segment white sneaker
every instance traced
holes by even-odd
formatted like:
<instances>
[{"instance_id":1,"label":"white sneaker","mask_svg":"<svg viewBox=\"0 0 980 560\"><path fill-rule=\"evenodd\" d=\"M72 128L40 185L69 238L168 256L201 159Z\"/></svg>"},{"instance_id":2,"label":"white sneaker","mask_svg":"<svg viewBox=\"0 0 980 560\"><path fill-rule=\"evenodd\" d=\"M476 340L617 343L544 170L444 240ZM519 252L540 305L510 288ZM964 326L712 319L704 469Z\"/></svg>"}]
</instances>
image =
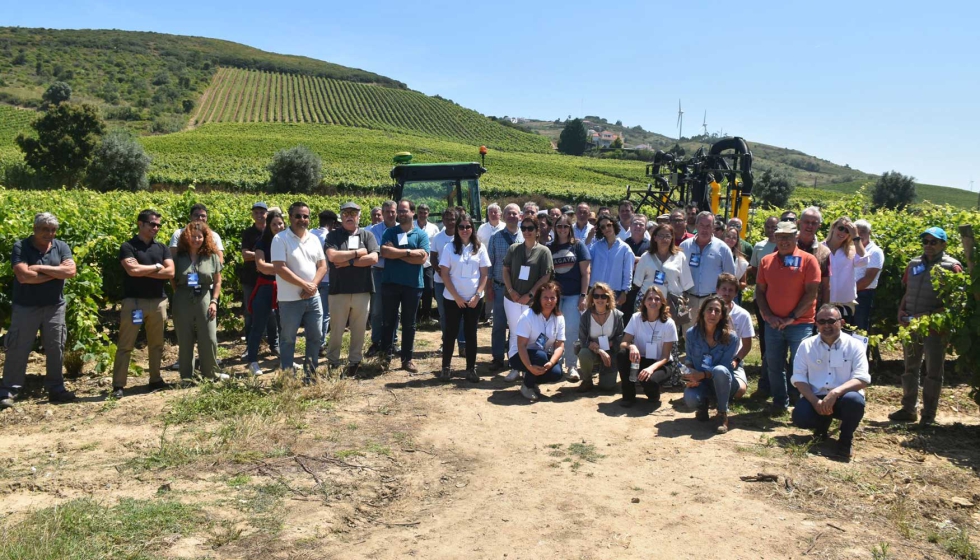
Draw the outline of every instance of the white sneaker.
<instances>
[{"instance_id":1,"label":"white sneaker","mask_svg":"<svg viewBox=\"0 0 980 560\"><path fill-rule=\"evenodd\" d=\"M509 382L513 382L519 378L520 374L519 370L515 369L512 369L509 374L505 377L505 380Z\"/></svg>"},{"instance_id":2,"label":"white sneaker","mask_svg":"<svg viewBox=\"0 0 980 560\"><path fill-rule=\"evenodd\" d=\"M568 372L568 380L571 382L577 382L581 381L581 378L577 368L570 368Z\"/></svg>"},{"instance_id":3,"label":"white sneaker","mask_svg":"<svg viewBox=\"0 0 980 560\"><path fill-rule=\"evenodd\" d=\"M215 376L215 380L218 381L224 381L230 379L230 375L223 373L217 373Z\"/></svg>"},{"instance_id":4,"label":"white sneaker","mask_svg":"<svg viewBox=\"0 0 980 560\"><path fill-rule=\"evenodd\" d=\"M246 361L248 356L248 351L246 350L241 356L241 361Z\"/></svg>"},{"instance_id":5,"label":"white sneaker","mask_svg":"<svg viewBox=\"0 0 980 560\"><path fill-rule=\"evenodd\" d=\"M520 390L521 395L532 402L536 402L538 400L538 396L534 389L522 384Z\"/></svg>"},{"instance_id":6,"label":"white sneaker","mask_svg":"<svg viewBox=\"0 0 980 560\"><path fill-rule=\"evenodd\" d=\"M251 362L248 366L248 373L253 376L259 376L264 373L257 362Z\"/></svg>"}]
</instances>

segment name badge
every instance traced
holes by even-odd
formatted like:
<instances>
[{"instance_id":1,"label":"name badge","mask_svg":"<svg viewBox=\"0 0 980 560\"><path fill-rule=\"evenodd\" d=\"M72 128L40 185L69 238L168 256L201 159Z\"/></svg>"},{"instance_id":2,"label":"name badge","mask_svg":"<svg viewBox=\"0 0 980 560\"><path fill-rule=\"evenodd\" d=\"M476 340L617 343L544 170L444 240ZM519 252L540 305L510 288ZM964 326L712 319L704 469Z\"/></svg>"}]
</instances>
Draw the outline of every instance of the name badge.
<instances>
[{"instance_id":1,"label":"name badge","mask_svg":"<svg viewBox=\"0 0 980 560\"><path fill-rule=\"evenodd\" d=\"M801 265L802 259L800 256L788 255L783 257L783 263L785 267L795 268L799 268Z\"/></svg>"},{"instance_id":2,"label":"name badge","mask_svg":"<svg viewBox=\"0 0 980 560\"><path fill-rule=\"evenodd\" d=\"M397 238L399 246L403 246L408 244L408 234L406 233L399 233Z\"/></svg>"},{"instance_id":3,"label":"name badge","mask_svg":"<svg viewBox=\"0 0 980 560\"><path fill-rule=\"evenodd\" d=\"M691 267L695 268L699 267L701 259L701 255L699 253L697 254L692 254L690 258L689 265Z\"/></svg>"},{"instance_id":4,"label":"name badge","mask_svg":"<svg viewBox=\"0 0 980 560\"><path fill-rule=\"evenodd\" d=\"M702 361L701 366L703 370L707 370L713 368L713 356L709 354L704 354L702 357Z\"/></svg>"},{"instance_id":5,"label":"name badge","mask_svg":"<svg viewBox=\"0 0 980 560\"><path fill-rule=\"evenodd\" d=\"M656 271L654 277L654 284L658 285L662 285L661 286L665 284L665 273L661 271Z\"/></svg>"},{"instance_id":6,"label":"name badge","mask_svg":"<svg viewBox=\"0 0 980 560\"><path fill-rule=\"evenodd\" d=\"M348 246L348 250L356 250L360 248L359 237L355 236L350 236L347 242Z\"/></svg>"},{"instance_id":7,"label":"name badge","mask_svg":"<svg viewBox=\"0 0 980 560\"><path fill-rule=\"evenodd\" d=\"M518 279L524 281L529 280L530 270L530 266L521 266L519 271L519 275Z\"/></svg>"},{"instance_id":8,"label":"name badge","mask_svg":"<svg viewBox=\"0 0 980 560\"><path fill-rule=\"evenodd\" d=\"M601 350L607 351L610 349L608 336L604 335L600 335L598 338L598 345Z\"/></svg>"},{"instance_id":9,"label":"name badge","mask_svg":"<svg viewBox=\"0 0 980 560\"><path fill-rule=\"evenodd\" d=\"M924 264L919 264L912 268L912 273L915 277L916 276L924 272L925 268Z\"/></svg>"},{"instance_id":10,"label":"name badge","mask_svg":"<svg viewBox=\"0 0 980 560\"><path fill-rule=\"evenodd\" d=\"M190 287L199 287L199 274L195 272L187 273L187 285Z\"/></svg>"},{"instance_id":11,"label":"name badge","mask_svg":"<svg viewBox=\"0 0 980 560\"><path fill-rule=\"evenodd\" d=\"M830 367L844 367L845 363L843 352L839 350L831 350L830 355Z\"/></svg>"},{"instance_id":12,"label":"name badge","mask_svg":"<svg viewBox=\"0 0 980 560\"><path fill-rule=\"evenodd\" d=\"M545 349L548 341L548 338L545 333L540 333L536 340L535 339L535 344L542 349Z\"/></svg>"},{"instance_id":13,"label":"name badge","mask_svg":"<svg viewBox=\"0 0 980 560\"><path fill-rule=\"evenodd\" d=\"M143 324L143 311L138 309L132 311L132 321L134 325L139 325Z\"/></svg>"},{"instance_id":14,"label":"name badge","mask_svg":"<svg viewBox=\"0 0 980 560\"><path fill-rule=\"evenodd\" d=\"M659 342L651 342L646 345L645 358L651 360L655 360L659 358Z\"/></svg>"}]
</instances>

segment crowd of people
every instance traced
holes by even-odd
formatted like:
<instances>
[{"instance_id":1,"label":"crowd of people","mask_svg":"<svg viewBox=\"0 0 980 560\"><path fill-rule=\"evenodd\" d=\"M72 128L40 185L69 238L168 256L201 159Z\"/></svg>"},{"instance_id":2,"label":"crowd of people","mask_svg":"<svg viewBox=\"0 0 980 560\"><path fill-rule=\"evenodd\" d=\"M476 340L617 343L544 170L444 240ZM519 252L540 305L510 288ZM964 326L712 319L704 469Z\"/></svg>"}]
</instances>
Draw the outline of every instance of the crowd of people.
<instances>
[{"instance_id":1,"label":"crowd of people","mask_svg":"<svg viewBox=\"0 0 980 560\"><path fill-rule=\"evenodd\" d=\"M835 219L825 240L816 238L824 217L816 206L765 219L765 240L748 244L741 220L724 220L691 204L654 218L635 213L631 201L593 211L588 203L541 210L534 202L488 206L485 220L476 220L459 207L441 212L442 229L429 220L430 207L405 199L369 209L371 226L362 227L362 208L353 201L318 213L319 227L311 229L312 209L298 201L284 212L258 201L251 209L253 224L241 234L246 350L242 357L251 376L264 374L257 358L263 338L283 371L302 371L304 380L312 383L322 356L329 371L356 378L363 358L377 357L386 371L397 354L402 369L416 375L415 338L417 324L437 315L442 335L441 367L432 374L446 382L459 372L468 382L479 382L477 331L482 320L492 323L489 373L507 370L506 381L520 381L520 394L533 403L541 397L540 385L567 379L584 392L621 390L623 406L633 406L639 389L656 407L664 385L683 384L683 401L719 433L728 432L730 402L743 396L749 384L742 364L757 335L764 362L755 396L771 398L771 414L792 413L793 422L825 438L832 418L842 420L837 453L850 458L853 434L864 414L864 390L870 382L865 338L841 331L847 325L867 332L884 255L871 238L872 224L844 216ZM220 307L224 243L207 225L207 207L194 204L186 226L175 231L167 245L157 241L162 216L149 208L136 218L136 234L118 250L124 277L111 395L123 398L138 332L145 328L150 389L168 388L161 374L165 326L170 308L178 341L177 369L182 380L227 378L217 359L216 318ZM60 222L46 211L35 216L32 233L13 248L13 310L0 389L0 408L11 407L24 382L28 356L40 330L46 359L45 386L53 403L76 399L65 387L62 369L65 333L64 283L77 272L70 247L56 237ZM934 422L942 383L945 339L934 332L906 346L902 407L890 415L891 420ZM923 252L906 266L898 320L902 324L943 307L930 281L934 267L961 273L961 264L945 253L947 234L936 226L920 233ZM756 327L740 299L747 286L754 286ZM297 333L302 325L306 337L302 365L294 366ZM455 349L466 362L462 373L451 369ZM920 416L918 396L923 358L926 366ZM341 356L344 332L350 332L346 364Z\"/></svg>"}]
</instances>

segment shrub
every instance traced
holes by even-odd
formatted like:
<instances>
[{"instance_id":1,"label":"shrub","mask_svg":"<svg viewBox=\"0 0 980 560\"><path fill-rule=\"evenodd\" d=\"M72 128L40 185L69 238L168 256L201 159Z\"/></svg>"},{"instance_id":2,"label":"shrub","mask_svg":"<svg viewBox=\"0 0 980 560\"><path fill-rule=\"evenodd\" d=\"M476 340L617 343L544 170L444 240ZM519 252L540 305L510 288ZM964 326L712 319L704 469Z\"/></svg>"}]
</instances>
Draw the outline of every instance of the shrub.
<instances>
[{"instance_id":1,"label":"shrub","mask_svg":"<svg viewBox=\"0 0 980 560\"><path fill-rule=\"evenodd\" d=\"M88 169L87 182L90 187L103 192L119 190L130 191L147 190L149 186L147 178L147 173L151 160L142 146L131 136L123 132L114 132L104 137Z\"/></svg>"},{"instance_id":2,"label":"shrub","mask_svg":"<svg viewBox=\"0 0 980 560\"><path fill-rule=\"evenodd\" d=\"M766 169L763 174L755 184L751 194L754 200L760 205L767 208L778 207L785 207L788 203L794 189L787 177L781 174L773 173L771 169Z\"/></svg>"},{"instance_id":3,"label":"shrub","mask_svg":"<svg viewBox=\"0 0 980 560\"><path fill-rule=\"evenodd\" d=\"M26 163L36 171L50 175L70 186L74 185L87 166L105 130L105 124L95 108L89 105L76 105L68 103L62 103L32 123L36 136L18 135L15 141L23 152Z\"/></svg>"},{"instance_id":4,"label":"shrub","mask_svg":"<svg viewBox=\"0 0 980 560\"><path fill-rule=\"evenodd\" d=\"M320 185L322 179L321 158L304 146L295 147L277 152L268 168L270 175L270 191L281 193L308 193Z\"/></svg>"},{"instance_id":5,"label":"shrub","mask_svg":"<svg viewBox=\"0 0 980 560\"><path fill-rule=\"evenodd\" d=\"M913 177L903 175L895 170L883 174L874 186L872 193L872 201L874 208L885 208L895 210L902 210L914 202L916 195L916 191Z\"/></svg>"},{"instance_id":6,"label":"shrub","mask_svg":"<svg viewBox=\"0 0 980 560\"><path fill-rule=\"evenodd\" d=\"M70 100L72 93L72 88L66 83L58 81L54 83L46 90L42 96L42 101L51 105L59 105L59 104Z\"/></svg>"},{"instance_id":7,"label":"shrub","mask_svg":"<svg viewBox=\"0 0 980 560\"><path fill-rule=\"evenodd\" d=\"M581 155L584 153L588 143L587 132L581 119L574 119L567 122L560 135L558 143L558 150L562 153L572 155Z\"/></svg>"}]
</instances>

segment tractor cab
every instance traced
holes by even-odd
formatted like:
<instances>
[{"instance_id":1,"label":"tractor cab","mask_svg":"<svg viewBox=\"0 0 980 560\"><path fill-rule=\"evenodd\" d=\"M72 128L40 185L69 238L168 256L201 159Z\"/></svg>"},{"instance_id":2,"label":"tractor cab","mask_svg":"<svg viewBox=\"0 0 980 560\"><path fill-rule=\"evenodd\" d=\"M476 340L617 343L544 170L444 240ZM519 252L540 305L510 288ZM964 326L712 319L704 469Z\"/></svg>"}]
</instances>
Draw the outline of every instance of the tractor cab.
<instances>
[{"instance_id":1,"label":"tractor cab","mask_svg":"<svg viewBox=\"0 0 980 560\"><path fill-rule=\"evenodd\" d=\"M429 221L441 224L442 213L448 207L463 207L478 228L484 219L481 203L479 179L486 170L481 164L471 162L425 163L411 163L411 154L404 152L396 155L390 175L395 182L393 199L397 201L404 199L411 200L417 206L422 203L426 203L430 210Z\"/></svg>"}]
</instances>

